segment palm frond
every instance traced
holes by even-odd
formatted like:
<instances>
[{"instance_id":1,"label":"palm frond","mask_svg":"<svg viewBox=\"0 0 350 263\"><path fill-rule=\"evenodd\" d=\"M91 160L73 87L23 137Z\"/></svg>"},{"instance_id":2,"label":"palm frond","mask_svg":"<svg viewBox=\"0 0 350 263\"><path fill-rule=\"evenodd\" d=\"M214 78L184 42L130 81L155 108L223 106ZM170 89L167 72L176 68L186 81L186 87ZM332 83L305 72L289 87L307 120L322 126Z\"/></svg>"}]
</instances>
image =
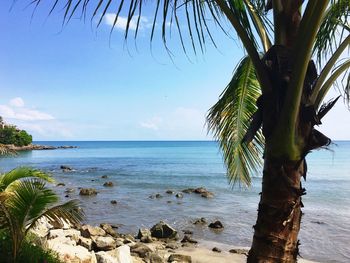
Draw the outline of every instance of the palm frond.
<instances>
[{"instance_id":1,"label":"palm frond","mask_svg":"<svg viewBox=\"0 0 350 263\"><path fill-rule=\"evenodd\" d=\"M53 207L49 208L40 215L40 217L46 217L49 221L54 222L56 222L63 225L66 221L72 224L76 224L80 223L83 219L85 214L84 213L82 209L80 208L78 200L71 200L67 202ZM34 226L36 222L38 218L33 223Z\"/></svg>"},{"instance_id":2,"label":"palm frond","mask_svg":"<svg viewBox=\"0 0 350 263\"><path fill-rule=\"evenodd\" d=\"M6 206L10 208L9 210L13 217L16 218L17 224L26 228L31 225L33 220L40 216L43 211L57 202L58 198L56 194L50 189L46 188L45 182L39 179L26 179L20 181L13 187L12 191L13 195L6 202Z\"/></svg>"},{"instance_id":3,"label":"palm frond","mask_svg":"<svg viewBox=\"0 0 350 263\"><path fill-rule=\"evenodd\" d=\"M350 32L349 24L350 14L350 7L349 0L333 0L324 14L322 23L318 32L315 43L314 47L313 52L316 56L318 60L321 64L322 58L327 59L328 56L334 52L346 36L348 36Z\"/></svg>"},{"instance_id":4,"label":"palm frond","mask_svg":"<svg viewBox=\"0 0 350 263\"><path fill-rule=\"evenodd\" d=\"M5 205L6 200L7 200L10 198L11 194L7 192L0 192L0 229L6 228L10 225L12 224L11 219L9 216L9 214Z\"/></svg>"},{"instance_id":5,"label":"palm frond","mask_svg":"<svg viewBox=\"0 0 350 263\"><path fill-rule=\"evenodd\" d=\"M54 182L53 178L48 174L42 171L35 169L27 167L21 167L11 170L11 171L4 174L0 175L0 191L3 191L13 183L20 179L27 178L31 177L32 179L34 177L39 178L48 182Z\"/></svg>"},{"instance_id":6,"label":"palm frond","mask_svg":"<svg viewBox=\"0 0 350 263\"><path fill-rule=\"evenodd\" d=\"M344 87L344 92L345 98L349 103L349 80L350 76L347 72L349 71L350 67L350 59L346 60L336 67L334 69L327 80L324 83L320 89L320 90L315 101L315 107L318 108L321 104L323 100L332 86L336 83L339 78L339 77L343 75L343 81L345 82Z\"/></svg>"},{"instance_id":7,"label":"palm frond","mask_svg":"<svg viewBox=\"0 0 350 263\"><path fill-rule=\"evenodd\" d=\"M250 143L242 143L243 138L249 128L251 117L257 109L256 102L261 93L261 88L257 79L254 67L249 57L245 57L240 63L236 69L231 81L221 95L219 100L209 111L207 118L208 126L218 140L221 148L228 171L228 176L230 183L242 183L248 187L251 183L251 175L258 170L262 163L261 159L264 140L260 130L257 134L254 140Z\"/></svg>"},{"instance_id":8,"label":"palm frond","mask_svg":"<svg viewBox=\"0 0 350 263\"><path fill-rule=\"evenodd\" d=\"M264 50L266 52L269 50L272 44L268 34L269 33L268 31L269 21L265 14L263 14L267 12L261 12L261 10L266 8L263 8L264 4L261 3L261 1L254 1L244 0L244 2L249 13L251 19L254 25L255 29L259 35L262 43L261 43Z\"/></svg>"},{"instance_id":9,"label":"palm frond","mask_svg":"<svg viewBox=\"0 0 350 263\"><path fill-rule=\"evenodd\" d=\"M343 54L344 50L350 46L350 33L342 42L337 48L335 52L329 58L327 62L323 68L319 76L313 86L312 91L311 98L311 102L314 103L316 99L319 94L320 90L326 79L334 67L336 66L340 56ZM346 91L346 84L345 86L344 93L347 94Z\"/></svg>"},{"instance_id":10,"label":"palm frond","mask_svg":"<svg viewBox=\"0 0 350 263\"><path fill-rule=\"evenodd\" d=\"M40 218L45 217L52 221L61 223L63 221L77 224L81 222L84 214L79 208L77 201L72 201L59 205L55 205L59 199L53 190L47 188L43 179L33 177L35 178L27 178L11 184L11 189L6 189L7 191L0 192L0 227L8 229L11 235L11 239L13 252L14 262L21 248L22 243L29 230L35 226Z\"/></svg>"}]
</instances>

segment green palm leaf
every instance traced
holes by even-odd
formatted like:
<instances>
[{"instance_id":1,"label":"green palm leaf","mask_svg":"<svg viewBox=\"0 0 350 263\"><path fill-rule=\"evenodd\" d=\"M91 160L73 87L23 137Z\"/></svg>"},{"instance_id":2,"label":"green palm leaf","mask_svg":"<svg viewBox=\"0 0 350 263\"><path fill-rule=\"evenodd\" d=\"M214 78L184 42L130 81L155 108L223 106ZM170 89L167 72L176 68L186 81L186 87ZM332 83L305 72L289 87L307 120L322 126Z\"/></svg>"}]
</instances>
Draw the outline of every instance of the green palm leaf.
<instances>
[{"instance_id":1,"label":"green palm leaf","mask_svg":"<svg viewBox=\"0 0 350 263\"><path fill-rule=\"evenodd\" d=\"M45 187L45 183L43 181L36 179L27 179L18 182L13 188L12 191L13 194L6 203L6 207L10 207L10 211L12 215L16 218L17 224L26 228L33 223L31 222L38 217L47 207L51 206L58 201L58 197L52 190Z\"/></svg>"},{"instance_id":2,"label":"green palm leaf","mask_svg":"<svg viewBox=\"0 0 350 263\"><path fill-rule=\"evenodd\" d=\"M252 142L247 144L241 142L249 127L251 117L257 109L256 102L261 93L261 89L255 73L253 65L249 57L245 57L240 63L236 69L231 81L221 95L219 100L209 111L207 118L209 128L214 134L219 141L220 145L228 171L228 177L230 182L234 184L238 182L248 186L251 184L251 174L256 171L260 167L262 162L261 158L264 140L260 130L257 134Z\"/></svg>"},{"instance_id":3,"label":"green palm leaf","mask_svg":"<svg viewBox=\"0 0 350 263\"><path fill-rule=\"evenodd\" d=\"M51 176L44 172L36 169L25 167L20 167L14 169L7 173L0 175L0 192L5 191L11 184L16 182L17 180L30 177L35 177L39 178L48 182L54 182L53 178Z\"/></svg>"},{"instance_id":4,"label":"green palm leaf","mask_svg":"<svg viewBox=\"0 0 350 263\"><path fill-rule=\"evenodd\" d=\"M68 222L72 224L76 224L80 223L83 219L85 214L84 214L83 210L79 207L79 202L76 200L71 200L67 202L56 206L54 206L49 208L40 215L40 217L46 217L50 221L57 222L62 225L66 222ZM36 221L31 224L35 226Z\"/></svg>"},{"instance_id":5,"label":"green palm leaf","mask_svg":"<svg viewBox=\"0 0 350 263\"><path fill-rule=\"evenodd\" d=\"M350 20L350 5L349 0L333 0L331 4L326 11L323 17L324 17L316 38L313 52L316 54L318 61L321 62L323 58L327 58L329 54L332 54L342 42L345 37L349 35L350 31L349 18Z\"/></svg>"},{"instance_id":6,"label":"green palm leaf","mask_svg":"<svg viewBox=\"0 0 350 263\"><path fill-rule=\"evenodd\" d=\"M59 223L63 223L63 221L74 223L79 223L82 219L84 214L80 208L79 210L78 201L72 200L66 203L54 206L59 201L58 197L54 191L46 187L45 182L39 179L27 179L19 182L13 189L13 194L6 203L6 207L10 207L11 214L14 215L18 224L23 226L26 230L34 226L37 221L40 217L47 217L50 221L54 221Z\"/></svg>"},{"instance_id":7,"label":"green palm leaf","mask_svg":"<svg viewBox=\"0 0 350 263\"><path fill-rule=\"evenodd\" d=\"M54 222L63 223L63 221L73 223L78 223L82 221L84 215L82 211L79 207L77 201L70 201L66 203L58 205L54 205L60 200L53 190L46 188L45 181L39 178L28 178L23 180L19 180L15 183L11 183L11 189L4 192L0 192L0 221L4 226L10 230L13 247L13 256L15 260L24 238L29 230L34 227L40 218L45 217Z\"/></svg>"}]
</instances>

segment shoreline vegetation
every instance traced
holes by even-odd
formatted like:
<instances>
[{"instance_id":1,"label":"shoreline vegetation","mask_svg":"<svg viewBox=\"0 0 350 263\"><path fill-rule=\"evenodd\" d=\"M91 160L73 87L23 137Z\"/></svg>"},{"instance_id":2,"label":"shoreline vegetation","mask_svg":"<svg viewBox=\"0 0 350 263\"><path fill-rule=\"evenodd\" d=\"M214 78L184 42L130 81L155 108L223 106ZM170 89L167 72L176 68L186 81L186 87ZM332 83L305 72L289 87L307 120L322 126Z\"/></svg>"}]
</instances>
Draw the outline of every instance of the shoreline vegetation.
<instances>
[{"instance_id":1,"label":"shoreline vegetation","mask_svg":"<svg viewBox=\"0 0 350 263\"><path fill-rule=\"evenodd\" d=\"M76 146L72 146L68 145L58 146L45 145L31 144L23 146L17 146L13 144L6 144L2 146L6 147L8 150L13 151L21 151L40 150L51 150L62 149L66 149L79 148Z\"/></svg>"}]
</instances>

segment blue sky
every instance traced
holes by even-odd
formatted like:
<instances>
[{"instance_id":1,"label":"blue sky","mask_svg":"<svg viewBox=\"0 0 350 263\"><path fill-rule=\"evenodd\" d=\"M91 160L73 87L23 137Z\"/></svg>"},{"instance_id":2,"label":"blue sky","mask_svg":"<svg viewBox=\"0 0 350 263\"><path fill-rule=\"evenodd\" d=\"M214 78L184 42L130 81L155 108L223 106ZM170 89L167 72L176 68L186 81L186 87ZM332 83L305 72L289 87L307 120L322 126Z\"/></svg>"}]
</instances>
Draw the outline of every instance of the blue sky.
<instances>
[{"instance_id":1,"label":"blue sky","mask_svg":"<svg viewBox=\"0 0 350 263\"><path fill-rule=\"evenodd\" d=\"M217 100L220 94L230 79L233 69L243 54L238 42L217 33L219 51L209 44L204 55L190 56L190 62L182 52L178 41L174 40L171 46L174 56L174 63L169 59L158 35L153 43L151 52L149 41L150 17L144 16L137 44L137 51L132 40L125 45L122 31L116 28L110 43L109 34L111 17L107 17L98 29L94 28L95 23L84 22L74 18L62 31L62 13L57 12L47 19L47 7L40 8L31 22L31 9L24 9L24 5L19 3L9 12L12 0L7 0L0 3L0 25L2 29L0 45L0 113L8 122L13 123L33 134L34 140L182 140L213 139L205 130L205 113ZM350 139L347 131L350 130L350 114L342 103L338 103L335 110L325 118L322 130L333 139Z\"/></svg>"}]
</instances>

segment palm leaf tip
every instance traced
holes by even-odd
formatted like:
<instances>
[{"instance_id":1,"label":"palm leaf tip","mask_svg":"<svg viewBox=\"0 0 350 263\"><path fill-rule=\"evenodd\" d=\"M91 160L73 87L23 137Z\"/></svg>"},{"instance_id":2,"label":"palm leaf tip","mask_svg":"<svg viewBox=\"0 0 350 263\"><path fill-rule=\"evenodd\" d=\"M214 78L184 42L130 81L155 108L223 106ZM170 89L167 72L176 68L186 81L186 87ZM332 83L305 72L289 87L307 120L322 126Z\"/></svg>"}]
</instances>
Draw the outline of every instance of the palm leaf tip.
<instances>
[{"instance_id":1,"label":"palm leaf tip","mask_svg":"<svg viewBox=\"0 0 350 263\"><path fill-rule=\"evenodd\" d=\"M53 207L44 212L42 216L46 218L50 221L60 223L58 224L63 225L67 223L70 225L75 225L80 224L83 220L85 216L85 212L81 209L80 204L78 200L71 200L67 202Z\"/></svg>"},{"instance_id":2,"label":"palm leaf tip","mask_svg":"<svg viewBox=\"0 0 350 263\"><path fill-rule=\"evenodd\" d=\"M314 47L313 52L317 57L320 64L323 58L327 58L329 54L333 53L337 48L344 38L349 35L350 31L349 25L350 11L350 7L349 0L333 0L328 8L325 13L323 21L317 34L316 41Z\"/></svg>"},{"instance_id":3,"label":"palm leaf tip","mask_svg":"<svg viewBox=\"0 0 350 263\"><path fill-rule=\"evenodd\" d=\"M249 57L244 57L237 67L230 82L221 95L218 102L210 109L207 118L208 129L213 132L215 138L219 141L219 145L222 151L224 160L227 168L229 182L234 185L237 183L247 186L251 186L251 174L257 172L262 163L261 156L264 143L263 137L260 131L257 132L252 142L248 143L242 141L249 128L251 117L257 109L256 102L261 93L261 89L255 73L254 67Z\"/></svg>"},{"instance_id":4,"label":"palm leaf tip","mask_svg":"<svg viewBox=\"0 0 350 263\"><path fill-rule=\"evenodd\" d=\"M49 182L54 182L54 179L49 174L37 169L35 169L28 167L20 167L14 169L9 172L2 175L0 175L0 190L3 191L13 183L17 181L18 180L28 178L38 178L44 181Z\"/></svg>"}]
</instances>

